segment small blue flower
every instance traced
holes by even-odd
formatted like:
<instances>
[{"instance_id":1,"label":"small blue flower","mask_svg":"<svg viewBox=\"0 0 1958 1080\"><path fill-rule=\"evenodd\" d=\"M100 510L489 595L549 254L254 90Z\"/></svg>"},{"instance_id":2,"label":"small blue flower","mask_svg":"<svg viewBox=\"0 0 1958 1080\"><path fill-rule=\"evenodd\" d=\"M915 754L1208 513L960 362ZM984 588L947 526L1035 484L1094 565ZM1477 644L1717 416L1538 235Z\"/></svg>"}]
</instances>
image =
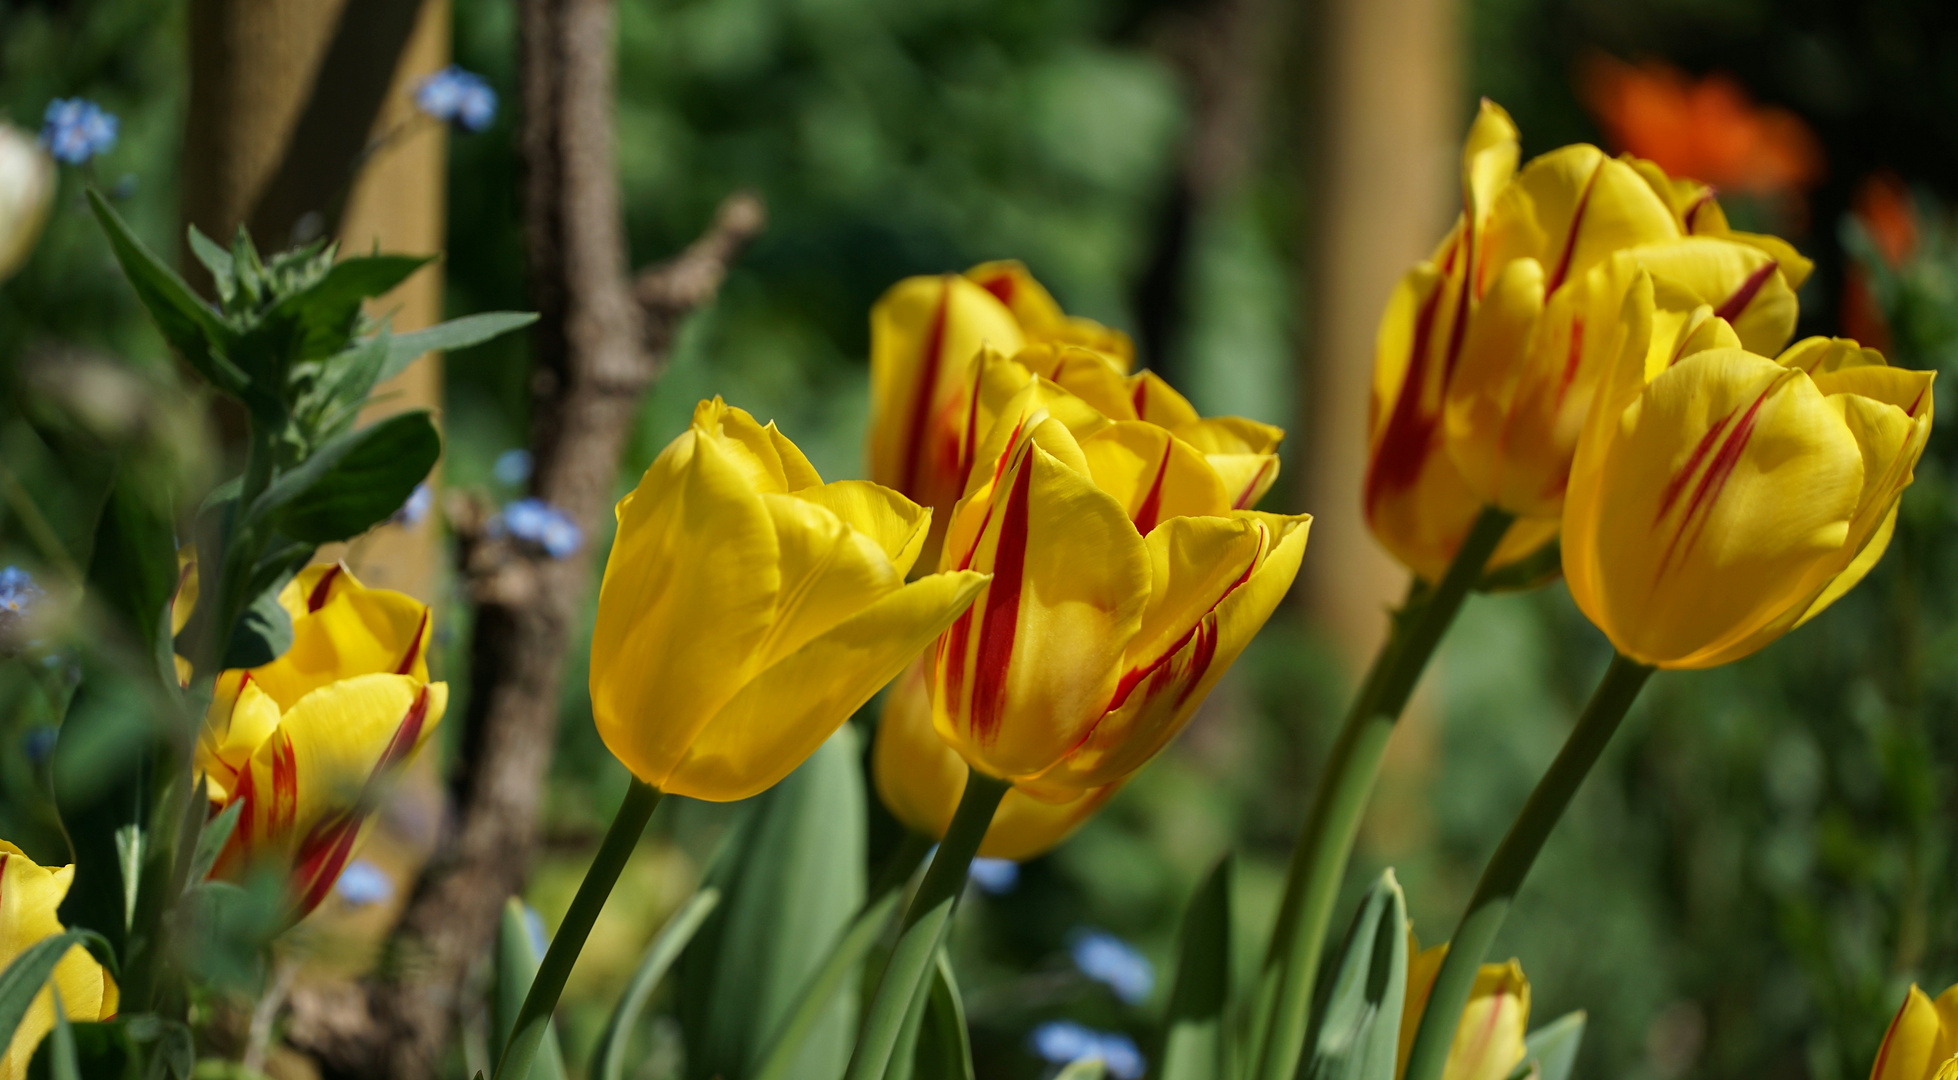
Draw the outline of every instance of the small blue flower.
<instances>
[{"instance_id":1,"label":"small blue flower","mask_svg":"<svg viewBox=\"0 0 1958 1080\"><path fill-rule=\"evenodd\" d=\"M391 523L411 528L420 524L427 516L432 507L433 499L432 487L426 482L419 483L405 502L390 519Z\"/></svg>"},{"instance_id":2,"label":"small blue flower","mask_svg":"<svg viewBox=\"0 0 1958 1080\"><path fill-rule=\"evenodd\" d=\"M508 504L491 526L492 535L504 535L541 546L553 559L563 559L578 551L582 544L582 530L567 514L541 499L525 498Z\"/></svg>"},{"instance_id":3,"label":"small blue flower","mask_svg":"<svg viewBox=\"0 0 1958 1080\"><path fill-rule=\"evenodd\" d=\"M969 870L969 880L984 892L993 895L1002 895L1011 891L1016 886L1019 875L1019 864L1011 860L979 857L972 860Z\"/></svg>"},{"instance_id":4,"label":"small blue flower","mask_svg":"<svg viewBox=\"0 0 1958 1080\"><path fill-rule=\"evenodd\" d=\"M424 78L415 90L415 102L418 109L434 119L454 125L468 132L481 132L494 121L497 105L497 95L480 76L452 65Z\"/></svg>"},{"instance_id":5,"label":"small blue flower","mask_svg":"<svg viewBox=\"0 0 1958 1080\"><path fill-rule=\"evenodd\" d=\"M1146 1062L1131 1038L1121 1033L1096 1031L1071 1021L1057 1020L1039 1024L1029 1035L1029 1045L1034 1054L1051 1064L1068 1065L1082 1060L1101 1059L1109 1075L1117 1080L1139 1080L1146 1068Z\"/></svg>"},{"instance_id":6,"label":"small blue flower","mask_svg":"<svg viewBox=\"0 0 1958 1080\"><path fill-rule=\"evenodd\" d=\"M391 877L377 865L365 859L356 858L347 864L336 884L336 890L346 904L356 908L385 903L392 899L395 893L395 886Z\"/></svg>"},{"instance_id":7,"label":"small blue flower","mask_svg":"<svg viewBox=\"0 0 1958 1080\"><path fill-rule=\"evenodd\" d=\"M1106 985L1125 1003L1138 1005L1147 1000L1154 986L1154 970L1150 961L1130 945L1113 935L1100 931L1089 931L1078 936L1071 947L1071 954L1077 968L1088 978Z\"/></svg>"},{"instance_id":8,"label":"small blue flower","mask_svg":"<svg viewBox=\"0 0 1958 1080\"><path fill-rule=\"evenodd\" d=\"M530 477L533 465L532 454L525 448L512 448L501 453L495 460L492 470L493 476L499 483L512 487L520 486Z\"/></svg>"},{"instance_id":9,"label":"small blue flower","mask_svg":"<svg viewBox=\"0 0 1958 1080\"><path fill-rule=\"evenodd\" d=\"M96 103L80 98L51 100L44 114L41 142L56 159L70 164L79 165L111 149L116 143L119 125L118 117L104 111Z\"/></svg>"},{"instance_id":10,"label":"small blue flower","mask_svg":"<svg viewBox=\"0 0 1958 1080\"><path fill-rule=\"evenodd\" d=\"M547 953L550 942L550 937L538 912L526 903L522 907L523 922L534 954L541 959Z\"/></svg>"},{"instance_id":11,"label":"small blue flower","mask_svg":"<svg viewBox=\"0 0 1958 1080\"><path fill-rule=\"evenodd\" d=\"M45 595L44 591L34 580L31 573L16 566L10 565L0 569L0 609L23 616L27 615L34 604Z\"/></svg>"}]
</instances>

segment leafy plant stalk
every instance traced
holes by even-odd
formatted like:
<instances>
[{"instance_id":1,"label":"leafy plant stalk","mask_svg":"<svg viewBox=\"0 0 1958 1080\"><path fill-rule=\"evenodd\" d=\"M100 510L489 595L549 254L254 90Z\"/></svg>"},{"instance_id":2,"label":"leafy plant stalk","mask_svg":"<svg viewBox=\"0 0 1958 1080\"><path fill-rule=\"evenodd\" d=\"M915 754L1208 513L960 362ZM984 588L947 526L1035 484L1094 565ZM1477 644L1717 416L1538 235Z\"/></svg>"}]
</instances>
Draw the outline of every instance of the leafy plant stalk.
<instances>
[{"instance_id":1,"label":"leafy plant stalk","mask_svg":"<svg viewBox=\"0 0 1958 1080\"><path fill-rule=\"evenodd\" d=\"M1480 966L1518 891L1544 844L1654 669L1616 654L1560 752L1531 795L1484 870L1435 981L1405 1070L1405 1080L1438 1080Z\"/></svg>"},{"instance_id":2,"label":"leafy plant stalk","mask_svg":"<svg viewBox=\"0 0 1958 1080\"><path fill-rule=\"evenodd\" d=\"M935 960L968 877L970 865L1011 783L969 769L965 791L945 835L905 913L899 937L874 996L847 1073L848 1080L881 1080L889 1069L909 1014L922 1008L929 993Z\"/></svg>"},{"instance_id":3,"label":"leafy plant stalk","mask_svg":"<svg viewBox=\"0 0 1958 1080\"><path fill-rule=\"evenodd\" d=\"M1285 892L1253 1008L1254 1079L1292 1080L1307 1037L1311 1001L1326 934L1346 866L1392 730L1434 652L1514 518L1510 513L1487 506L1476 520L1441 581L1430 589L1417 578L1352 704L1329 758L1292 856Z\"/></svg>"},{"instance_id":4,"label":"leafy plant stalk","mask_svg":"<svg viewBox=\"0 0 1958 1080\"><path fill-rule=\"evenodd\" d=\"M635 778L540 965L494 1073L496 1079L526 1077L571 970L591 930L663 794L658 789Z\"/></svg>"}]
</instances>

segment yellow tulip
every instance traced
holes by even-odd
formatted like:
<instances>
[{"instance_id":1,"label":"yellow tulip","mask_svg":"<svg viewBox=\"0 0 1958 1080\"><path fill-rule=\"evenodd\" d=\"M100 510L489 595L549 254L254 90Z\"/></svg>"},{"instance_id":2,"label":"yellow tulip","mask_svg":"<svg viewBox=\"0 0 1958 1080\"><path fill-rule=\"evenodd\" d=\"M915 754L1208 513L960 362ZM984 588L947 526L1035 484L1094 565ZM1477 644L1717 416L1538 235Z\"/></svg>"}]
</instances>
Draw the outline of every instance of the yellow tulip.
<instances>
[{"instance_id":1,"label":"yellow tulip","mask_svg":"<svg viewBox=\"0 0 1958 1080\"><path fill-rule=\"evenodd\" d=\"M1872 1068L1869 1080L1947 1080L1958 1072L1958 986L1950 987L1934 1000L1913 983L1887 1031Z\"/></svg>"},{"instance_id":2,"label":"yellow tulip","mask_svg":"<svg viewBox=\"0 0 1958 1080\"><path fill-rule=\"evenodd\" d=\"M971 397L966 375L981 344L1010 356L1034 342L1067 343L1099 350L1124 374L1132 364L1133 349L1126 335L1088 320L1065 315L1051 296L1017 261L984 263L963 274L910 277L889 288L871 311L871 419L869 439L870 478L935 511L939 532L964 488L974 442L986 430L971 431ZM935 553L937 536L926 550Z\"/></svg>"},{"instance_id":3,"label":"yellow tulip","mask_svg":"<svg viewBox=\"0 0 1958 1080\"><path fill-rule=\"evenodd\" d=\"M39 236L53 202L57 180L55 162L32 135L0 121L0 282L12 276L28 258Z\"/></svg>"},{"instance_id":4,"label":"yellow tulip","mask_svg":"<svg viewBox=\"0 0 1958 1080\"><path fill-rule=\"evenodd\" d=\"M980 599L939 639L933 657L933 711L936 730L971 766L1049 801L1067 802L1122 779L1152 757L1178 730L1278 604L1296 574L1311 518L1232 509L1232 493L1201 451L1155 423L1109 420L1086 402L1050 381L1034 377L1002 411L986 440L948 531L940 567L993 574Z\"/></svg>"},{"instance_id":5,"label":"yellow tulip","mask_svg":"<svg viewBox=\"0 0 1958 1080\"><path fill-rule=\"evenodd\" d=\"M1443 1080L1505 1080L1527 1055L1525 1042L1530 1010L1530 985L1515 958L1505 963L1484 963L1480 967L1442 1073ZM1397 1076L1403 1073L1433 986L1449 947L1447 942L1422 951L1410 936L1410 954L1406 996L1401 1019Z\"/></svg>"},{"instance_id":6,"label":"yellow tulip","mask_svg":"<svg viewBox=\"0 0 1958 1080\"><path fill-rule=\"evenodd\" d=\"M930 667L922 659L908 668L887 694L872 753L873 776L877 792L887 808L906 828L934 839L942 839L962 796L969 773L962 759L934 731L929 691ZM1025 861L1056 847L1106 803L1122 785L1120 780L1063 803L1040 801L1016 789L1007 791L978 850L979 856Z\"/></svg>"},{"instance_id":7,"label":"yellow tulip","mask_svg":"<svg viewBox=\"0 0 1958 1080\"><path fill-rule=\"evenodd\" d=\"M59 991L63 1012L70 1020L91 1022L113 1018L118 1009L118 988L113 978L81 945L75 945L56 963L49 987L37 994L0 1057L0 1080L23 1080L28 1074L28 1064L41 1040L52 1030L55 1016L53 992ZM73 882L74 867L41 867L11 842L0 841L0 969L4 969L29 947L64 930L56 912Z\"/></svg>"},{"instance_id":8,"label":"yellow tulip","mask_svg":"<svg viewBox=\"0 0 1958 1080\"><path fill-rule=\"evenodd\" d=\"M1553 150L1518 169L1519 133L1505 111L1485 100L1463 152L1463 214L1432 257L1406 274L1388 303L1378 339L1365 497L1369 525L1393 554L1422 577L1439 579L1483 506L1497 506L1518 517L1490 562L1497 566L1523 558L1555 536L1577 437L1599 379L1625 333L1617 317L1633 276L1641 267L1729 319L1750 347L1770 354L1785 344L1794 327L1797 288L1811 266L1782 241L1731 232L1706 186L1671 179L1649 162L1612 157L1582 143Z\"/></svg>"},{"instance_id":9,"label":"yellow tulip","mask_svg":"<svg viewBox=\"0 0 1958 1080\"><path fill-rule=\"evenodd\" d=\"M590 689L596 725L608 748L642 781L666 792L720 802L744 798L773 785L802 761L966 608L985 581L983 573L961 570L904 582L928 532L931 513L886 487L856 480L826 484L789 439L718 399L698 405L689 430L668 445L617 509L618 533L604 573L592 646Z\"/></svg>"},{"instance_id":10,"label":"yellow tulip","mask_svg":"<svg viewBox=\"0 0 1958 1080\"><path fill-rule=\"evenodd\" d=\"M1682 316L1653 307L1658 283L1640 276L1625 309L1635 329L1596 396L1577 448L1563 522L1563 568L1575 601L1625 657L1661 668L1704 668L1745 657L1823 610L1865 575L1888 546L1898 502L1930 433L1933 374L1886 366L1880 354L1843 339L1807 338L1772 360L1744 349L1735 328L1703 306Z\"/></svg>"},{"instance_id":11,"label":"yellow tulip","mask_svg":"<svg viewBox=\"0 0 1958 1080\"><path fill-rule=\"evenodd\" d=\"M283 656L259 668L221 672L195 751L193 764L206 777L209 796L222 808L241 802L244 808L216 872L228 875L267 862L286 869L295 918L307 914L323 900L356 849L385 788L443 718L448 700L446 683L427 683L426 647L430 631L429 609L401 593L364 587L343 565L309 566L282 590L279 599L292 619L293 643ZM195 576L188 573L181 593L195 598Z\"/></svg>"}]
</instances>

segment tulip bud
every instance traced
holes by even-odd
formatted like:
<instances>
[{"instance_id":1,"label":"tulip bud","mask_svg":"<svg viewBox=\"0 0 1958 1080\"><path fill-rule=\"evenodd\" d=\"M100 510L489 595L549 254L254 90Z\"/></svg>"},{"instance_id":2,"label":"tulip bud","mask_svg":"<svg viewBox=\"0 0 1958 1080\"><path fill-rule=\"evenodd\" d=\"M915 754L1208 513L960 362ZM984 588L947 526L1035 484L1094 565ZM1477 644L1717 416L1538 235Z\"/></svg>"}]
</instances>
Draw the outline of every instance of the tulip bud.
<instances>
[{"instance_id":1,"label":"tulip bud","mask_svg":"<svg viewBox=\"0 0 1958 1080\"><path fill-rule=\"evenodd\" d=\"M906 670L887 694L872 753L873 777L878 794L891 813L911 831L936 839L942 839L962 796L969 772L958 754L939 737L933 727L929 691L930 667L922 659ZM1057 846L1105 804L1121 786L1121 781L1085 792L1070 802L1048 803L1014 789L1006 793L977 852L982 857L1027 861Z\"/></svg>"},{"instance_id":2,"label":"tulip bud","mask_svg":"<svg viewBox=\"0 0 1958 1080\"><path fill-rule=\"evenodd\" d=\"M53 201L56 185L55 162L31 135L5 123L0 123L0 282L11 277L27 259L42 229Z\"/></svg>"},{"instance_id":3,"label":"tulip bud","mask_svg":"<svg viewBox=\"0 0 1958 1080\"><path fill-rule=\"evenodd\" d=\"M668 792L717 802L746 798L786 776L965 609L985 581L983 573L963 571L904 580L925 539L932 513L884 486L855 480L826 484L788 438L717 399L699 404L689 429L667 446L617 508L618 530L602 582L592 646L590 688L596 725L607 746L640 780Z\"/></svg>"},{"instance_id":4,"label":"tulip bud","mask_svg":"<svg viewBox=\"0 0 1958 1080\"><path fill-rule=\"evenodd\" d=\"M994 576L970 610L956 620L935 647L932 698L936 730L971 766L1013 782L1034 796L1064 803L1130 775L1171 739L1288 591L1305 545L1309 515L1282 516L1232 509L1232 494L1203 452L1164 428L1141 420L1113 421L1050 380L1033 379L998 413L947 533L941 567L987 571Z\"/></svg>"},{"instance_id":5,"label":"tulip bud","mask_svg":"<svg viewBox=\"0 0 1958 1080\"><path fill-rule=\"evenodd\" d=\"M1871 1071L1870 1080L1945 1080L1958 1070L1958 985L1947 989L1934 1001L1913 982L1888 1028Z\"/></svg>"},{"instance_id":6,"label":"tulip bud","mask_svg":"<svg viewBox=\"0 0 1958 1080\"><path fill-rule=\"evenodd\" d=\"M1655 281L1641 275L1627 299L1627 318L1649 324L1631 336L1597 394L1577 447L1564 518L1563 566L1574 600L1625 657L1662 668L1703 668L1745 657L1820 612L1860 580L1881 556L1894 528L1897 503L1926 444L1932 423L1932 373L1887 367L1880 355L1846 340L1808 338L1771 360L1747 350L1727 320L1700 307L1683 316L1655 309Z\"/></svg>"},{"instance_id":7,"label":"tulip bud","mask_svg":"<svg viewBox=\"0 0 1958 1080\"><path fill-rule=\"evenodd\" d=\"M1649 162L1611 158L1593 146L1572 144L1517 167L1519 134L1505 112L1486 100L1463 149L1463 215L1431 259L1410 270L1390 300L1380 331L1365 497L1369 524L1386 547L1423 578L1439 579L1483 506L1496 506L1518 517L1489 564L1496 567L1525 557L1556 534L1575 444L1599 377L1624 330L1616 321L1632 277L1640 268L1715 307L1755 350L1771 354L1784 345L1795 324L1795 294L1810 265L1782 241L1731 232L1705 185L1673 180Z\"/></svg>"},{"instance_id":8,"label":"tulip bud","mask_svg":"<svg viewBox=\"0 0 1958 1080\"><path fill-rule=\"evenodd\" d=\"M0 1076L12 1080L28 1076L28 1065L42 1039L52 1030L55 1019L53 993L59 991L63 1011L71 1022L92 1022L110 1019L117 1013L119 994L115 980L80 944L72 946L56 963L48 983L32 999L8 1043L0 1053ZM0 971L37 942L65 931L57 912L73 883L74 866L44 867L37 864L20 848L0 839Z\"/></svg>"},{"instance_id":9,"label":"tulip bud","mask_svg":"<svg viewBox=\"0 0 1958 1080\"><path fill-rule=\"evenodd\" d=\"M1530 985L1517 961L1481 964L1442 1071L1442 1080L1505 1080L1527 1055L1525 1039L1530 1011ZM1447 942L1423 951L1410 939L1407 987L1400 1028L1397 1076L1402 1074L1436 979L1449 948Z\"/></svg>"}]
</instances>

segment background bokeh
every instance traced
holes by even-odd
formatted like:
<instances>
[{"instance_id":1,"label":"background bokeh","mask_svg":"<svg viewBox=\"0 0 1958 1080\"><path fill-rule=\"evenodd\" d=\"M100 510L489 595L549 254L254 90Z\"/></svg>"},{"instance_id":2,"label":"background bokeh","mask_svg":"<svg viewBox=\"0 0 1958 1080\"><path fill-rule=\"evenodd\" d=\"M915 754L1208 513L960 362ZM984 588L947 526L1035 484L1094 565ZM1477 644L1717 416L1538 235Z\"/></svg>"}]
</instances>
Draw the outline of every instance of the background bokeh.
<instances>
[{"instance_id":1,"label":"background bokeh","mask_svg":"<svg viewBox=\"0 0 1958 1080\"><path fill-rule=\"evenodd\" d=\"M1325 206L1310 181L1312 18L1283 19L1235 165L1219 180L1188 160L1208 88L1188 58L1234 3L1069 0L623 0L620 19L619 154L633 259L648 262L685 244L728 190L751 186L767 200L771 221L712 307L687 324L671 367L645 402L619 480L633 480L701 397L717 393L782 426L830 479L861 474L869 304L895 279L1007 256L1024 259L1070 310L1126 328L1201 408L1288 425L1288 471L1301 476L1312 375L1305 247ZM1715 672L1661 675L1552 840L1496 947L1522 959L1540 1019L1584 1007L1592 1018L1578 1075L1625 1078L1862 1076L1905 985L1958 980L1958 870L1950 857L1958 695L1952 616L1958 613L1958 437L1934 434L1887 559L1856 593L1760 656ZM1466 0L1460 10L1460 127L1484 94L1511 110L1530 154L1579 139L1631 150L1718 183L1736 226L1784 233L1819 264L1803 293L1803 333L1855 333L1919 368L1958 362L1958 247L1941 200L1958 197L1958 9L1937 0ZM982 1077L1040 1076L1026 1031L1057 1016L1142 1034L1167 992L1134 1006L1074 973L1068 947L1090 928L1115 932L1166 968L1180 909L1216 858L1237 851L1240 973L1254 970L1293 833L1351 682L1340 635L1302 603L1276 618L1182 738L1072 841L966 908L958 950ZM1610 650L1555 586L1471 601L1393 747L1351 880L1396 866L1424 941L1448 932L1487 854L1558 745ZM176 248L186 14L174 0L13 0L0 6L0 113L30 129L51 97L85 94L121 116L122 141L91 169L158 251ZM56 534L86 540L90 508L64 504L60 451L23 422L35 373L73 352L123 356L167 383L172 369L79 200L83 175L67 169L54 222L26 270L0 292L0 478L37 495ZM511 0L455 0L455 60L495 85L507 105L490 130L451 142L447 268L450 313L525 307L514 150L515 10ZM572 990L571 1042L591 1037L638 944L690 888L729 817L725 809L691 805L662 817L600 935ZM581 652L572 657L533 901L549 919L562 908L625 781L590 726ZM448 358L445 484L511 498L491 465L527 437L528 356L521 336ZM22 749L50 720L32 693L6 682L0 836L34 829ZM469 612L444 595L442 674L460 688ZM38 549L13 504L0 512L0 563L36 564ZM193 420L161 438L199 468L209 436ZM1298 486L1280 483L1271 506L1334 518L1357 507L1305 504ZM898 835L873 804L873 869ZM640 1075L663 1076L678 1058L652 1054Z\"/></svg>"}]
</instances>

